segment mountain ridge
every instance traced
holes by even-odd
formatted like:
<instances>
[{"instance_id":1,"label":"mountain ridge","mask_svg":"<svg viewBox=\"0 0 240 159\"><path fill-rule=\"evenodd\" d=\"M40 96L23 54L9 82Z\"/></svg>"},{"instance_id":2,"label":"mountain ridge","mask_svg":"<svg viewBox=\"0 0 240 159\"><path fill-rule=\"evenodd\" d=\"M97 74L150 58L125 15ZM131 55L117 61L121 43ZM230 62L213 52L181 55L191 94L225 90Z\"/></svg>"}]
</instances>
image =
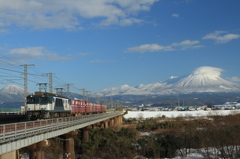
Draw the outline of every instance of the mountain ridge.
<instances>
[{"instance_id":1,"label":"mountain ridge","mask_svg":"<svg viewBox=\"0 0 240 159\"><path fill-rule=\"evenodd\" d=\"M105 89L97 93L98 94L103 96L120 95L143 95L152 94L161 95L182 94L186 94L196 92L240 92L240 85L230 82L220 77L221 73L223 70L219 68L207 66L203 66L194 70L191 74L182 76L180 77L172 76L167 80L163 82L158 82L150 84L145 85L141 84L135 87L132 87L126 84L118 87L108 88Z\"/></svg>"}]
</instances>

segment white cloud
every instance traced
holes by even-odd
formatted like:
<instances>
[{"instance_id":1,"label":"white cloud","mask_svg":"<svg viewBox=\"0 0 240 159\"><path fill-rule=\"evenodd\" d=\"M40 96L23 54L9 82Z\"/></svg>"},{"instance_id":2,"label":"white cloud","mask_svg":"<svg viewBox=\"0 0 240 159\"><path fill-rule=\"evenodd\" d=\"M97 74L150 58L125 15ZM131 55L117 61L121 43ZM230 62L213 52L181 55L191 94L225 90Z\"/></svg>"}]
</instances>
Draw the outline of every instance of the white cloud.
<instances>
[{"instance_id":1,"label":"white cloud","mask_svg":"<svg viewBox=\"0 0 240 159\"><path fill-rule=\"evenodd\" d=\"M126 52L141 52L139 53L149 52L162 51L166 51L172 47L168 46L161 46L157 44L143 44L145 45L141 45L136 47L128 48Z\"/></svg>"},{"instance_id":2,"label":"white cloud","mask_svg":"<svg viewBox=\"0 0 240 159\"><path fill-rule=\"evenodd\" d=\"M177 18L181 15L177 14L172 14L172 17L175 17Z\"/></svg>"},{"instance_id":3,"label":"white cloud","mask_svg":"<svg viewBox=\"0 0 240 159\"><path fill-rule=\"evenodd\" d=\"M163 46L156 44L146 44L130 48L128 48L126 52L136 52L143 53L148 52L165 51L182 50L184 50L192 48L196 48L203 47L203 45L195 45L200 43L198 42L200 41L195 40L197 41L186 40L184 41L183 41L179 43L174 43L168 46Z\"/></svg>"},{"instance_id":4,"label":"white cloud","mask_svg":"<svg viewBox=\"0 0 240 159\"><path fill-rule=\"evenodd\" d=\"M7 54L22 55L37 56L41 56L43 55L43 51L44 47L30 47L26 48L19 48L10 50Z\"/></svg>"},{"instance_id":5,"label":"white cloud","mask_svg":"<svg viewBox=\"0 0 240 159\"><path fill-rule=\"evenodd\" d=\"M188 40L184 40L186 41L183 41L179 43L173 43L172 46L177 46L190 45L198 44L200 42L196 40L194 41Z\"/></svg>"},{"instance_id":6,"label":"white cloud","mask_svg":"<svg viewBox=\"0 0 240 159\"><path fill-rule=\"evenodd\" d=\"M0 33L7 33L9 32L5 29L0 29Z\"/></svg>"},{"instance_id":7,"label":"white cloud","mask_svg":"<svg viewBox=\"0 0 240 159\"><path fill-rule=\"evenodd\" d=\"M219 77L220 76L222 71L225 71L223 69L214 67L207 66L203 66L201 67L200 67L194 70L193 73L196 74L205 74L210 75L215 77Z\"/></svg>"},{"instance_id":8,"label":"white cloud","mask_svg":"<svg viewBox=\"0 0 240 159\"><path fill-rule=\"evenodd\" d=\"M215 43L226 43L234 39L236 39L240 38L240 35L238 34L229 34L221 35L227 32L221 31L216 31L213 33L211 33L204 36L203 39L211 39L215 40Z\"/></svg>"},{"instance_id":9,"label":"white cloud","mask_svg":"<svg viewBox=\"0 0 240 159\"><path fill-rule=\"evenodd\" d=\"M240 78L238 77L228 77L227 80L234 82L240 82Z\"/></svg>"},{"instance_id":10,"label":"white cloud","mask_svg":"<svg viewBox=\"0 0 240 159\"><path fill-rule=\"evenodd\" d=\"M84 23L84 20L91 19L98 20L97 24L104 25L131 25L135 23L139 23L143 21L134 17L141 11L149 11L151 6L158 0L96 0L73 0L69 1L63 0L40 0L14 0L8 1L4 0L0 0L0 27L4 27L12 25L23 27L29 27L35 29L42 29L63 28L71 30L82 29L82 23Z\"/></svg>"},{"instance_id":11,"label":"white cloud","mask_svg":"<svg viewBox=\"0 0 240 159\"><path fill-rule=\"evenodd\" d=\"M39 46L41 47L36 47L18 48L9 50L9 52L7 52L7 56L9 56L13 59L17 60L18 61L24 62L30 60L28 61L41 60L48 61L46 60L55 61L66 60L70 60L70 58L68 57L59 56L57 53L54 53L47 50L43 47Z\"/></svg>"}]
</instances>

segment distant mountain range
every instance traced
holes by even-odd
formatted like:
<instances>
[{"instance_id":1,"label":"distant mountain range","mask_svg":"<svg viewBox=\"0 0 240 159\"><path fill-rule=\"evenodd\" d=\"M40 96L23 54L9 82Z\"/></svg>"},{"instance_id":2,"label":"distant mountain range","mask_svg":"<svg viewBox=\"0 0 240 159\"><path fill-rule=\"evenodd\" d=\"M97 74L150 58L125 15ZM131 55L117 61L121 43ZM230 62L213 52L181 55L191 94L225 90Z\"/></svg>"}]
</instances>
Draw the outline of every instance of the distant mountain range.
<instances>
[{"instance_id":1,"label":"distant mountain range","mask_svg":"<svg viewBox=\"0 0 240 159\"><path fill-rule=\"evenodd\" d=\"M231 82L223 79L220 77L221 73L223 70L219 68L211 67L207 66L203 66L196 69L190 74L189 75L180 77L172 76L167 80L164 82L159 82L147 85L141 84L135 87L132 87L128 85L123 85L119 87L108 88L96 93L103 96L120 95L149 95L153 94L158 95L170 95L179 94L200 93L204 93L209 92L216 93L220 93L240 92L240 85Z\"/></svg>"},{"instance_id":2,"label":"distant mountain range","mask_svg":"<svg viewBox=\"0 0 240 159\"><path fill-rule=\"evenodd\" d=\"M146 84L148 85L141 84L135 87L132 87L128 85L123 85L119 87L109 88L103 90L97 93L98 95L105 96L118 96L129 95L161 95L177 95L195 93L231 93L240 92L240 85L231 82L223 79L220 76L223 70L215 67L203 66L205 67L200 67L194 70L191 74L184 76L180 77L172 76L164 82L159 82L151 84ZM8 85L0 90L0 104L8 102L23 102L24 93L23 89L17 86L13 85ZM82 95L77 93L71 93L71 98L75 98L82 99ZM88 100L95 102L95 97L90 95ZM63 95L67 95L66 91Z\"/></svg>"}]
</instances>

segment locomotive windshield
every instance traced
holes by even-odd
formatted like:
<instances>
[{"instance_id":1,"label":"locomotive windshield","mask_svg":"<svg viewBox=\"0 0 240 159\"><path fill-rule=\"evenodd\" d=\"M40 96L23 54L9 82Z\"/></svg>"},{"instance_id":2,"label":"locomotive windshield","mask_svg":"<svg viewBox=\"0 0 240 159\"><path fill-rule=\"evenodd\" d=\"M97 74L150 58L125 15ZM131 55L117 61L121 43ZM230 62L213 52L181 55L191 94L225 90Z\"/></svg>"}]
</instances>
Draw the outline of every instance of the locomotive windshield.
<instances>
[{"instance_id":1,"label":"locomotive windshield","mask_svg":"<svg viewBox=\"0 0 240 159\"><path fill-rule=\"evenodd\" d=\"M40 103L47 103L51 102L50 98L48 97L41 97L40 99Z\"/></svg>"},{"instance_id":2,"label":"locomotive windshield","mask_svg":"<svg viewBox=\"0 0 240 159\"><path fill-rule=\"evenodd\" d=\"M51 103L51 99L49 97L45 97L33 96L28 96L27 98L27 102L28 104L32 104L47 103Z\"/></svg>"},{"instance_id":3,"label":"locomotive windshield","mask_svg":"<svg viewBox=\"0 0 240 159\"><path fill-rule=\"evenodd\" d=\"M27 97L27 103L35 103L35 98L33 97L29 97L31 96Z\"/></svg>"}]
</instances>

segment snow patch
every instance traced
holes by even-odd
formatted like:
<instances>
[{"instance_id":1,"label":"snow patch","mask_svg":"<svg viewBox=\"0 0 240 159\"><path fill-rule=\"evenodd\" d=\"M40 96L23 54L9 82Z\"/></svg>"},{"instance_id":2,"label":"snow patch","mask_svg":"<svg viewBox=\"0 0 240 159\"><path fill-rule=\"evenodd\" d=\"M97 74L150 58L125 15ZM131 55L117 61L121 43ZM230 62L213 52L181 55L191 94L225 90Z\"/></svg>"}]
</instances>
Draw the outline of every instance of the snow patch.
<instances>
[{"instance_id":1,"label":"snow patch","mask_svg":"<svg viewBox=\"0 0 240 159\"><path fill-rule=\"evenodd\" d=\"M214 111L128 111L128 112L125 116L124 114L124 118L140 118L138 117L147 118L152 118L161 117L163 115L168 118L173 118L181 116L183 117L188 116L198 117L203 116L219 115L222 115L237 114L235 113L240 114L240 110L218 110Z\"/></svg>"}]
</instances>

